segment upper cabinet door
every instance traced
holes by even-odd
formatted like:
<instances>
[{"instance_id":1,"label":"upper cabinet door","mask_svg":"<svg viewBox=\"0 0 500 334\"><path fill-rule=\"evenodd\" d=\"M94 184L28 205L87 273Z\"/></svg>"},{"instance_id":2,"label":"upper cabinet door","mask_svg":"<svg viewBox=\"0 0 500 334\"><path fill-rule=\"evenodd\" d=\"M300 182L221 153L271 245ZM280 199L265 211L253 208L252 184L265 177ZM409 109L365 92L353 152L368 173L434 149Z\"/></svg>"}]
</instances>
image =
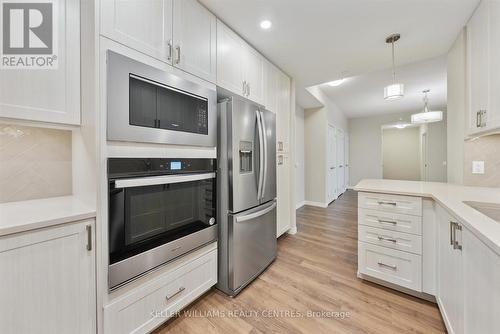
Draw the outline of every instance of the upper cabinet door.
<instances>
[{"instance_id":1,"label":"upper cabinet door","mask_svg":"<svg viewBox=\"0 0 500 334\"><path fill-rule=\"evenodd\" d=\"M278 106L279 82L279 78L280 72L278 68L268 61L264 59L264 85L263 83L264 91L264 104L267 110L277 113Z\"/></svg>"},{"instance_id":2,"label":"upper cabinet door","mask_svg":"<svg viewBox=\"0 0 500 334\"><path fill-rule=\"evenodd\" d=\"M470 116L469 118L470 124L468 124L469 132L475 132L475 129L485 127L484 122L481 122L481 116L488 113L489 109L489 15L488 10L489 4L487 0L483 0L474 13L467 25L467 54L468 64L467 69L468 85L469 105L468 107Z\"/></svg>"},{"instance_id":3,"label":"upper cabinet door","mask_svg":"<svg viewBox=\"0 0 500 334\"><path fill-rule=\"evenodd\" d=\"M290 152L290 127L291 123L290 121L291 117L290 112L291 108L290 103L290 86L291 82L289 77L282 72L278 71L278 78L277 85L278 83L277 106L277 148L278 152Z\"/></svg>"},{"instance_id":4,"label":"upper cabinet door","mask_svg":"<svg viewBox=\"0 0 500 334\"><path fill-rule=\"evenodd\" d=\"M217 44L216 42L217 34L216 30L217 22L216 17L195 0L174 0L173 32L174 40L173 44L175 52L174 57L174 66L178 67L194 75L215 83L216 79L216 57L217 53L216 48Z\"/></svg>"},{"instance_id":5,"label":"upper cabinet door","mask_svg":"<svg viewBox=\"0 0 500 334\"><path fill-rule=\"evenodd\" d=\"M51 10L57 10L57 15L53 15L53 19L57 20L53 26L58 28L52 35L38 40L38 43L47 43L45 39L49 38L53 47L52 54L38 57L47 61L47 67L37 69L33 66L22 68L18 66L6 69L0 67L0 117L37 121L77 125L80 124L80 0L65 0L55 2ZM56 61L57 66L48 66L48 60ZM13 58L22 59L22 55L18 54ZM23 45L24 49L30 48L30 45ZM34 56L32 53L27 56Z\"/></svg>"},{"instance_id":6,"label":"upper cabinet door","mask_svg":"<svg viewBox=\"0 0 500 334\"><path fill-rule=\"evenodd\" d=\"M158 59L167 63L172 63L172 28L173 0L101 0L101 34L120 43L124 44L136 50Z\"/></svg>"},{"instance_id":7,"label":"upper cabinet door","mask_svg":"<svg viewBox=\"0 0 500 334\"><path fill-rule=\"evenodd\" d=\"M217 85L218 85L228 90L240 95L245 96L245 88L243 76L242 59L242 46L244 43L242 39L219 20L217 20Z\"/></svg>"},{"instance_id":8,"label":"upper cabinet door","mask_svg":"<svg viewBox=\"0 0 500 334\"><path fill-rule=\"evenodd\" d=\"M263 105L264 101L263 89L264 67L264 60L262 56L254 49L245 43L243 48L244 58L244 62L245 66L244 71L244 78L246 82L247 86L247 98L248 98Z\"/></svg>"}]
</instances>

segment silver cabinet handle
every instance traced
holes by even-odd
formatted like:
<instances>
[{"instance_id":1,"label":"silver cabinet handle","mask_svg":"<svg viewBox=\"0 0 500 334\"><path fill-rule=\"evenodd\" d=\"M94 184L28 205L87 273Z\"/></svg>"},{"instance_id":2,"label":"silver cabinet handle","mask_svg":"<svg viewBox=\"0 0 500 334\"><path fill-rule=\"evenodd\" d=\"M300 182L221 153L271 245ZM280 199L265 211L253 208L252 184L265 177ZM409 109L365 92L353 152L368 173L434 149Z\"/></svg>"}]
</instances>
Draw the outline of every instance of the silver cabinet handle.
<instances>
[{"instance_id":1,"label":"silver cabinet handle","mask_svg":"<svg viewBox=\"0 0 500 334\"><path fill-rule=\"evenodd\" d=\"M397 206L397 203L395 202L379 201L378 200L378 204L381 205L388 205Z\"/></svg>"},{"instance_id":2,"label":"silver cabinet handle","mask_svg":"<svg viewBox=\"0 0 500 334\"><path fill-rule=\"evenodd\" d=\"M453 234L453 238L454 242L453 245L453 249L460 250L461 252L462 248L462 244L461 246L457 240L456 236L456 232L457 230L462 231L462 226L459 224L455 222L454 225Z\"/></svg>"},{"instance_id":3,"label":"silver cabinet handle","mask_svg":"<svg viewBox=\"0 0 500 334\"><path fill-rule=\"evenodd\" d=\"M387 223L395 225L397 225L397 221L384 220L378 219L378 222L381 223Z\"/></svg>"},{"instance_id":4,"label":"silver cabinet handle","mask_svg":"<svg viewBox=\"0 0 500 334\"><path fill-rule=\"evenodd\" d=\"M449 222L450 226L450 245L454 246L454 222L451 221Z\"/></svg>"},{"instance_id":5,"label":"silver cabinet handle","mask_svg":"<svg viewBox=\"0 0 500 334\"><path fill-rule=\"evenodd\" d=\"M92 249L92 225L86 225L87 238L87 242L86 249L89 251L93 250Z\"/></svg>"},{"instance_id":6,"label":"silver cabinet handle","mask_svg":"<svg viewBox=\"0 0 500 334\"><path fill-rule=\"evenodd\" d=\"M245 96L246 96L246 81L243 81L242 84L242 95Z\"/></svg>"},{"instance_id":7,"label":"silver cabinet handle","mask_svg":"<svg viewBox=\"0 0 500 334\"><path fill-rule=\"evenodd\" d=\"M397 270L397 265L392 265L386 264L382 262L381 261L380 259L378 262L379 267L380 266L381 266L393 269L393 270Z\"/></svg>"},{"instance_id":8,"label":"silver cabinet handle","mask_svg":"<svg viewBox=\"0 0 500 334\"><path fill-rule=\"evenodd\" d=\"M183 286L179 287L178 291L177 291L171 295L170 296L168 295L166 296L166 300L168 301L177 295L181 293L185 290L185 287L181 287Z\"/></svg>"},{"instance_id":9,"label":"silver cabinet handle","mask_svg":"<svg viewBox=\"0 0 500 334\"><path fill-rule=\"evenodd\" d=\"M476 112L476 126L477 128L481 127L481 110L480 110Z\"/></svg>"},{"instance_id":10,"label":"silver cabinet handle","mask_svg":"<svg viewBox=\"0 0 500 334\"><path fill-rule=\"evenodd\" d=\"M251 86L249 82L247 85L247 96L250 96L251 92Z\"/></svg>"},{"instance_id":11,"label":"silver cabinet handle","mask_svg":"<svg viewBox=\"0 0 500 334\"><path fill-rule=\"evenodd\" d=\"M395 243L397 243L397 240L396 239L381 237L383 236L378 236L378 240L381 241L387 241Z\"/></svg>"},{"instance_id":12,"label":"silver cabinet handle","mask_svg":"<svg viewBox=\"0 0 500 334\"><path fill-rule=\"evenodd\" d=\"M177 57L175 63L178 64L180 63L181 57L181 49L180 45L177 45L175 49L176 49Z\"/></svg>"},{"instance_id":13,"label":"silver cabinet handle","mask_svg":"<svg viewBox=\"0 0 500 334\"><path fill-rule=\"evenodd\" d=\"M173 52L172 40L169 40L168 45L168 55L167 59L170 61L172 60Z\"/></svg>"}]
</instances>

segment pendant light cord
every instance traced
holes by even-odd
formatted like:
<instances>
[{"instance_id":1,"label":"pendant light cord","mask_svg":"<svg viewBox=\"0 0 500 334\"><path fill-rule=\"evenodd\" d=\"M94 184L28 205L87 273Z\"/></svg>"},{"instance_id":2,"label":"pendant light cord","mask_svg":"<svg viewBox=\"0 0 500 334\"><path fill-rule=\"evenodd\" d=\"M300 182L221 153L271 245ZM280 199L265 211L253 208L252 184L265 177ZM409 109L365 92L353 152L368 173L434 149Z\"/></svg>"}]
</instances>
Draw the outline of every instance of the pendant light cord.
<instances>
[{"instance_id":1,"label":"pendant light cord","mask_svg":"<svg viewBox=\"0 0 500 334\"><path fill-rule=\"evenodd\" d=\"M393 39L391 43L392 47L392 59L393 75L393 84L395 84L396 80L395 62L395 54L394 41Z\"/></svg>"}]
</instances>

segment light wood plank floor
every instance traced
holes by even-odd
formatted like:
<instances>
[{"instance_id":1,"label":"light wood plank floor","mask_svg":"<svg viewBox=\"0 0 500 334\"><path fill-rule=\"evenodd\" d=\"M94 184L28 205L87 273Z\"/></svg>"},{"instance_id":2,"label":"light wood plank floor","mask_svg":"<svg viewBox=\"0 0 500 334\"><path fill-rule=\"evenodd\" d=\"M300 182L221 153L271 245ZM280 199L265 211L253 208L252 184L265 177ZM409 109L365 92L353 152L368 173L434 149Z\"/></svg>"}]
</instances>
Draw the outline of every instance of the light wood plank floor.
<instances>
[{"instance_id":1,"label":"light wood plank floor","mask_svg":"<svg viewBox=\"0 0 500 334\"><path fill-rule=\"evenodd\" d=\"M257 279L235 298L229 298L217 290L211 290L177 317L170 320L155 332L155 334L172 333L329 333L446 333L445 327L436 305L356 278L357 264L357 194L350 190L327 208L303 207L297 211L298 234L294 235L285 235L278 240L278 259ZM330 313L312 316L310 311L325 311ZM276 317L272 316L271 311L276 311Z\"/></svg>"}]
</instances>

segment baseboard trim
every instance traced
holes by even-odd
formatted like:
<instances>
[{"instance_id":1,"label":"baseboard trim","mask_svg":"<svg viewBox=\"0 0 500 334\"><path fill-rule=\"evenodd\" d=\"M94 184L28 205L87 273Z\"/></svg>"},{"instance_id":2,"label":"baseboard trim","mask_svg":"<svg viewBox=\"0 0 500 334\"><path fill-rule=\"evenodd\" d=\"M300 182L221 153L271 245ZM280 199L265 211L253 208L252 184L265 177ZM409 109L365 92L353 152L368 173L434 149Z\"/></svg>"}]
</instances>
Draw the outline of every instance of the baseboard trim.
<instances>
[{"instance_id":1,"label":"baseboard trim","mask_svg":"<svg viewBox=\"0 0 500 334\"><path fill-rule=\"evenodd\" d=\"M299 209L305 205L305 201L302 201L296 204L296 210Z\"/></svg>"},{"instance_id":2,"label":"baseboard trim","mask_svg":"<svg viewBox=\"0 0 500 334\"><path fill-rule=\"evenodd\" d=\"M297 232L297 227L293 227L289 229L286 233L292 235L296 234Z\"/></svg>"},{"instance_id":3,"label":"baseboard trim","mask_svg":"<svg viewBox=\"0 0 500 334\"><path fill-rule=\"evenodd\" d=\"M304 201L304 205L311 206L319 207L323 208L327 208L328 207L328 203L324 203L312 201L306 201L308 200Z\"/></svg>"}]
</instances>

